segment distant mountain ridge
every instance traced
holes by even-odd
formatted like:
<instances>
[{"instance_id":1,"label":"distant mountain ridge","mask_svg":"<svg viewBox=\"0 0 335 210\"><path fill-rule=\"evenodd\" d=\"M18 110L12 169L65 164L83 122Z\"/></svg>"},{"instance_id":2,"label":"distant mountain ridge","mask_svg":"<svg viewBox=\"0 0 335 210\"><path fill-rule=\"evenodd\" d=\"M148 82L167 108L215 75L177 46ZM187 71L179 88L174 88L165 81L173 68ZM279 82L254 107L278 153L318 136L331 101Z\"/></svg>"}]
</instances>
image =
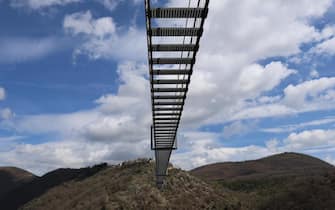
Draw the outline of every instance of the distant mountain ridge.
<instances>
[{"instance_id":1,"label":"distant mountain ridge","mask_svg":"<svg viewBox=\"0 0 335 210\"><path fill-rule=\"evenodd\" d=\"M222 191L214 189L208 184L182 170L170 167L166 185L161 192L156 186L154 172L154 162L146 159L125 162L120 165L109 167L92 176L80 181L73 181L65 183L50 190L38 198L28 203L21 208L24 210L44 210L47 205L49 209L55 210L74 209L78 210L87 209L107 210L118 209L134 210L145 209L151 210L170 209L180 209L191 210L204 209L232 209L229 199Z\"/></svg>"},{"instance_id":2,"label":"distant mountain ridge","mask_svg":"<svg viewBox=\"0 0 335 210\"><path fill-rule=\"evenodd\" d=\"M255 160L247 161L209 164L189 171L169 167L167 182L162 191L156 188L154 178L154 160L140 159L133 161L127 161L119 165L109 166L105 164L79 169L58 169L48 173L41 177L34 177L29 181L11 190L0 197L0 209L9 210L13 209L30 210L96 209L101 210L125 209L206 209L243 210L285 210L290 209L303 210L307 209L320 210L334 210L335 202L335 167L319 159L306 155L295 153L284 153ZM22 174L23 178L32 174L20 171L13 174ZM0 182L8 179L4 178Z\"/></svg>"},{"instance_id":3,"label":"distant mountain ridge","mask_svg":"<svg viewBox=\"0 0 335 210\"><path fill-rule=\"evenodd\" d=\"M12 190L22 185L31 181L37 177L33 174L25 170L19 168L13 167L0 167L0 197Z\"/></svg>"},{"instance_id":4,"label":"distant mountain ridge","mask_svg":"<svg viewBox=\"0 0 335 210\"><path fill-rule=\"evenodd\" d=\"M102 164L91 167L89 167L78 169L58 169L50 172L40 177L33 175L34 179L28 180L23 184L19 184L6 193L0 196L0 209L15 210L26 203L35 198L38 197L46 192L50 189L63 183L72 180L80 180L84 179L93 175L99 171L107 167L107 164ZM17 171L24 171L21 169L17 169Z\"/></svg>"},{"instance_id":5,"label":"distant mountain ridge","mask_svg":"<svg viewBox=\"0 0 335 210\"><path fill-rule=\"evenodd\" d=\"M274 210L335 210L335 167L317 158L306 155L295 153L284 153L255 160L239 162L217 163L204 166L194 169L189 173L203 179L215 186L224 189L229 190L239 202L239 209Z\"/></svg>"},{"instance_id":6,"label":"distant mountain ridge","mask_svg":"<svg viewBox=\"0 0 335 210\"><path fill-rule=\"evenodd\" d=\"M243 179L272 176L295 175L307 175L320 174L325 173L330 170L335 170L334 166L328 163L317 158L302 154L296 153L283 153L263 158L257 160L253 160L238 162L232 162L216 163L203 166L194 169L190 171L193 175L201 177L205 179L211 180L234 179Z\"/></svg>"}]
</instances>

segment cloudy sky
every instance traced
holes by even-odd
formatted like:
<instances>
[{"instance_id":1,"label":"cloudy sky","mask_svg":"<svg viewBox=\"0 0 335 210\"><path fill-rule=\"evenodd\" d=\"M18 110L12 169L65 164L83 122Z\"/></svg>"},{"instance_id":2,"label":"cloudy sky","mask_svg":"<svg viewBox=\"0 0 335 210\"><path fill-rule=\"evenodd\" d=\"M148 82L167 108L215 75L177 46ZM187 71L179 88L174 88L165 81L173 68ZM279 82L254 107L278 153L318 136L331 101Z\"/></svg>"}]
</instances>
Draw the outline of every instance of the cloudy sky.
<instances>
[{"instance_id":1,"label":"cloudy sky","mask_svg":"<svg viewBox=\"0 0 335 210\"><path fill-rule=\"evenodd\" d=\"M143 0L0 0L0 164L25 168L39 175L59 167L80 167L105 161L114 163L139 157L151 157L149 138L151 119L144 10ZM186 170L206 163L252 159L286 151L304 152L335 164L335 0L211 0L207 20L184 111L178 136L179 149L172 154L172 163ZM187 0L155 0L155 6L188 4Z\"/></svg>"}]
</instances>

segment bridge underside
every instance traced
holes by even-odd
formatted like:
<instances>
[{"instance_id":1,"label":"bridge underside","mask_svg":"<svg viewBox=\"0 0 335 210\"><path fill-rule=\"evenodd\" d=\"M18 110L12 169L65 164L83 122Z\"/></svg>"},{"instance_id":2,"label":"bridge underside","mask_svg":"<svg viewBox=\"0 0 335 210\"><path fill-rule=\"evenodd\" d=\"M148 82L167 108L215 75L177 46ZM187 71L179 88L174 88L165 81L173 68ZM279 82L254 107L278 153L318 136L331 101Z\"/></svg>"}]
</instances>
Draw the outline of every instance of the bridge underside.
<instances>
[{"instance_id":1,"label":"bridge underside","mask_svg":"<svg viewBox=\"0 0 335 210\"><path fill-rule=\"evenodd\" d=\"M172 150L176 149L176 141L177 133L188 90L189 85L199 46L200 37L202 37L204 21L207 16L209 0L179 0L184 3L184 7L163 8L151 6L151 0L145 0L146 16L146 22L148 49L148 55L151 91L152 111L153 123L151 129L151 149L155 150L157 186L162 187L164 182Z\"/></svg>"},{"instance_id":2,"label":"bridge underside","mask_svg":"<svg viewBox=\"0 0 335 210\"><path fill-rule=\"evenodd\" d=\"M164 183L164 179L166 175L167 167L168 169L169 160L171 153L172 150L170 149L164 149L160 150L155 150L156 169L156 182L158 187L160 188L162 187Z\"/></svg>"}]
</instances>

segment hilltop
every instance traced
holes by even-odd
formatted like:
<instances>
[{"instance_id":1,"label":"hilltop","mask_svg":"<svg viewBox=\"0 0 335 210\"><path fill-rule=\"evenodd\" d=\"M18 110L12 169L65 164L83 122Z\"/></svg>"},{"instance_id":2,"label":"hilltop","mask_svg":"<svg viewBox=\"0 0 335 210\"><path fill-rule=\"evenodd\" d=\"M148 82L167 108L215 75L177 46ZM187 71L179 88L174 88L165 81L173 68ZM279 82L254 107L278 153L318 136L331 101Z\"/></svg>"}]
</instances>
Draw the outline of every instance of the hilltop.
<instances>
[{"instance_id":1,"label":"hilltop","mask_svg":"<svg viewBox=\"0 0 335 210\"><path fill-rule=\"evenodd\" d=\"M13 167L0 167L0 187L1 185L0 192L0 197L12 190L33 180L33 179L37 177L33 174L25 170L19 168Z\"/></svg>"},{"instance_id":2,"label":"hilltop","mask_svg":"<svg viewBox=\"0 0 335 210\"><path fill-rule=\"evenodd\" d=\"M282 153L267 157L256 160L245 161L239 162L228 162L211 164L199 167L191 170L192 175L198 176L211 181L216 180L223 180L258 179L268 177L277 177L295 175L305 175L303 176L312 175L317 175L321 174L326 173L330 170L334 169L334 166L328 163L314 157L302 154L296 153Z\"/></svg>"},{"instance_id":3,"label":"hilltop","mask_svg":"<svg viewBox=\"0 0 335 210\"><path fill-rule=\"evenodd\" d=\"M207 181L217 188L222 188L230 190L232 196L239 200L241 209L278 210L294 209L299 210L311 209L316 210L333 210L335 205L335 167L317 158L306 155L295 153L282 153L257 160L238 162L219 163L202 166L191 171L192 174Z\"/></svg>"},{"instance_id":4,"label":"hilltop","mask_svg":"<svg viewBox=\"0 0 335 210\"><path fill-rule=\"evenodd\" d=\"M37 210L42 209L58 210L69 209L96 209L100 210L125 209L201 209L246 210L252 209L259 210L278 210L295 209L332 210L335 205L335 167L311 156L294 153L284 153L256 160L239 162L219 163L203 166L190 171L186 171L170 166L168 171L169 175L163 190L158 190L155 185L154 168L154 161L147 159L140 159L133 161L128 161L118 165L101 164L96 166L79 169L59 169L48 173L41 177L37 177L0 197L0 204L2 208L7 209Z\"/></svg>"},{"instance_id":5,"label":"hilltop","mask_svg":"<svg viewBox=\"0 0 335 210\"><path fill-rule=\"evenodd\" d=\"M31 175L33 178L29 180L27 178L24 183L20 182L20 179L16 179L17 183L14 183L12 189L6 193L0 196L0 205L1 209L11 210L15 210L26 203L42 195L52 188L60 185L68 181L73 180L79 181L84 179L93 175L99 171L107 167L107 164L100 164L93 167L89 167L77 169L58 169L50 172L40 177L31 174L25 175L27 176ZM16 171L22 171L22 169L16 169ZM2 179L0 182L5 182Z\"/></svg>"},{"instance_id":6,"label":"hilltop","mask_svg":"<svg viewBox=\"0 0 335 210\"><path fill-rule=\"evenodd\" d=\"M70 181L52 189L40 197L25 205L22 209L26 210L35 209L33 210L45 209L46 205L50 209L58 210L69 209L152 209L235 209L229 204L232 203L223 191L213 189L210 185L191 175L187 172L176 168L170 168L165 188L161 191L157 189L154 179L154 164L151 160L142 159L140 160L126 162L118 166L112 166L82 181Z\"/></svg>"}]
</instances>

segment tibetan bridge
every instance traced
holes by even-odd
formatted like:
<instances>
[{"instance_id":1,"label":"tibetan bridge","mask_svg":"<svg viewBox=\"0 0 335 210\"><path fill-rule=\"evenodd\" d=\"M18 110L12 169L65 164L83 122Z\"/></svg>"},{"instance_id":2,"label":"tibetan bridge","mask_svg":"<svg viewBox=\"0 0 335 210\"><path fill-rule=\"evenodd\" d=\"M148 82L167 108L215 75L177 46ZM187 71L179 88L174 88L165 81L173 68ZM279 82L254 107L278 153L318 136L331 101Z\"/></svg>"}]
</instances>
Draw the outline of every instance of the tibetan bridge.
<instances>
[{"instance_id":1,"label":"tibetan bridge","mask_svg":"<svg viewBox=\"0 0 335 210\"><path fill-rule=\"evenodd\" d=\"M155 151L156 169L156 182L159 189L163 186L172 150L177 149L177 133L189 86L191 77L199 48L200 39L203 33L203 26L208 13L208 8L209 0L179 0L177 4L185 3L185 7L168 7L166 8L154 7L154 3L149 0L145 0L147 38L148 48L148 57L150 78L151 90L152 117L153 123L151 127L151 149Z\"/></svg>"}]
</instances>

